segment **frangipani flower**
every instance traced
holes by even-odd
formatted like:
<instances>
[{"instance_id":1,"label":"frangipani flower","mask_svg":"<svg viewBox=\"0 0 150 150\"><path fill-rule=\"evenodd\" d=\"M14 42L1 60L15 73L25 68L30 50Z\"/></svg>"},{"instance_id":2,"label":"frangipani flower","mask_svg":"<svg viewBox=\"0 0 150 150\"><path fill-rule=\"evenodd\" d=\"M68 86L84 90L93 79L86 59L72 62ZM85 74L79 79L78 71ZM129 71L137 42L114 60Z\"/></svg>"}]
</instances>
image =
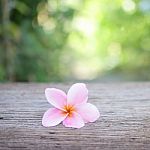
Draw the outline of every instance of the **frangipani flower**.
<instances>
[{"instance_id":1,"label":"frangipani flower","mask_svg":"<svg viewBox=\"0 0 150 150\"><path fill-rule=\"evenodd\" d=\"M46 88L45 93L47 99L50 104L54 106L54 108L50 108L44 113L42 121L43 126L47 127L54 126L55 126L62 122L65 127L81 128L82 127L88 122L93 122L97 120L99 118L100 114L98 110L93 104L89 103L87 103L88 97L88 91L85 84L81 83L77 83L72 85L67 94L67 95L61 90L54 88Z\"/></svg>"}]
</instances>

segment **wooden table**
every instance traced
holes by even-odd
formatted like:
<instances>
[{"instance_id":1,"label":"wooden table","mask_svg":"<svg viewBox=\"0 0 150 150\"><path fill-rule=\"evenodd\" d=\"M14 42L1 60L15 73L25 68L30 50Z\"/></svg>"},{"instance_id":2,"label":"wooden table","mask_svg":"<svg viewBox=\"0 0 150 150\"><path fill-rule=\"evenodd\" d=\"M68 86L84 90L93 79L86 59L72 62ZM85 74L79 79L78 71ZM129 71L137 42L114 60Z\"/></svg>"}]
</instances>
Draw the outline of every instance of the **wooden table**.
<instances>
[{"instance_id":1,"label":"wooden table","mask_svg":"<svg viewBox=\"0 0 150 150\"><path fill-rule=\"evenodd\" d=\"M150 150L150 83L142 82L138 83L111 83L113 84L105 83L86 83L89 90L89 101L97 106L102 116L94 123L87 123L84 128L78 129L66 128L61 124L55 127L46 128L41 125L41 121L43 114L50 106L45 97L44 93L45 87L55 87L67 91L71 84L40 84L36 83L28 84L21 84L17 83L11 84L0 84L0 150L6 150L10 149L17 150L27 150L31 149L40 150L57 150L61 149L66 150L106 150L110 149L119 150Z\"/></svg>"}]
</instances>

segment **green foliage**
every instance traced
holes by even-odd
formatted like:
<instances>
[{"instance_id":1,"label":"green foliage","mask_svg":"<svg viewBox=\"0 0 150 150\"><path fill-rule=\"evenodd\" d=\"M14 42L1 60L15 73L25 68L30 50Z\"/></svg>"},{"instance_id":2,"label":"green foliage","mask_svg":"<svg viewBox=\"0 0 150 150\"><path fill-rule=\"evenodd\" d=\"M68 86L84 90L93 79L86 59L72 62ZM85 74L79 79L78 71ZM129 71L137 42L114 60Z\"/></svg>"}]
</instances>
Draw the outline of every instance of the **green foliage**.
<instances>
[{"instance_id":1,"label":"green foliage","mask_svg":"<svg viewBox=\"0 0 150 150\"><path fill-rule=\"evenodd\" d=\"M115 73L121 73L126 76L127 75L133 76L134 79L149 80L150 78L150 31L150 7L147 6L150 2L145 0L116 0L112 1L106 0L95 0L91 1L86 1L82 7L84 8L78 14L77 18L82 18L79 20L83 23L78 27L78 31L72 35L73 39L72 42L79 42L75 45L79 45L74 49L78 49L78 51L81 55L80 61L87 66L92 66L87 73L91 74L91 78L93 78L92 75L95 74L94 78L100 74L112 72ZM97 69L92 71L93 67ZM83 25L84 23L84 27L80 27ZM88 59L88 64L86 63ZM85 48L85 51L82 50ZM145 1L147 2L145 5Z\"/></svg>"},{"instance_id":2,"label":"green foliage","mask_svg":"<svg viewBox=\"0 0 150 150\"><path fill-rule=\"evenodd\" d=\"M51 1L39 0L34 1L24 0L20 1L18 0L13 1L13 6L10 11L10 18L7 30L7 34L1 33L1 38L8 38L10 46L6 48L5 45L6 44L4 40L1 46L1 53L4 53L4 54L0 56L3 62L0 66L1 70L4 68L6 69L0 72L1 80L27 81L59 81L63 79L63 74L61 71L61 66L60 57L66 43L69 31L66 30L66 23L70 21L73 18L74 10L68 7L64 11L64 7L61 8L59 2L52 0ZM10 51L10 48L13 53L10 57L6 65L4 61L8 59L4 51ZM13 68L11 72L6 70L10 68L9 67ZM54 7L47 3L51 3L56 6ZM10 1L4 5L10 5ZM10 60L13 63L9 63ZM52 10L49 8L52 7Z\"/></svg>"},{"instance_id":3,"label":"green foliage","mask_svg":"<svg viewBox=\"0 0 150 150\"><path fill-rule=\"evenodd\" d=\"M0 81L61 81L66 78L93 79L98 77L102 74L111 72L116 73L121 73L125 75L131 75L135 79L149 80L150 78L150 27L150 9L147 4L150 4L149 0L113 0L115 1L105 0L67 1L51 0L36 0L32 1L28 0L15 0L11 1L7 0L2 0L0 3L0 54Z\"/></svg>"}]
</instances>

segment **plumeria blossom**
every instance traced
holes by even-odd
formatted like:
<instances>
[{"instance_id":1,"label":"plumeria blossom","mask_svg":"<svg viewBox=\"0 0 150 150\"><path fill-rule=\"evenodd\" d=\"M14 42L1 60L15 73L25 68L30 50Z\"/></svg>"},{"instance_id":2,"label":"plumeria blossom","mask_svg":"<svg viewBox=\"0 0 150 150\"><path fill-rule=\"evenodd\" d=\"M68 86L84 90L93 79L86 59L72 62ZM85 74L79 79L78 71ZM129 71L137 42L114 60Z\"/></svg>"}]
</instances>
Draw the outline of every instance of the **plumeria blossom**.
<instances>
[{"instance_id":1,"label":"plumeria blossom","mask_svg":"<svg viewBox=\"0 0 150 150\"><path fill-rule=\"evenodd\" d=\"M46 127L55 126L62 122L65 127L81 128L82 127L88 122L93 122L97 120L99 118L100 114L98 110L93 104L89 103L87 103L88 97L88 91L85 84L81 83L77 83L72 85L67 94L66 94L61 90L54 88L46 88L45 93L47 99L50 104L54 106L54 108L50 108L44 113L42 121L42 125Z\"/></svg>"}]
</instances>

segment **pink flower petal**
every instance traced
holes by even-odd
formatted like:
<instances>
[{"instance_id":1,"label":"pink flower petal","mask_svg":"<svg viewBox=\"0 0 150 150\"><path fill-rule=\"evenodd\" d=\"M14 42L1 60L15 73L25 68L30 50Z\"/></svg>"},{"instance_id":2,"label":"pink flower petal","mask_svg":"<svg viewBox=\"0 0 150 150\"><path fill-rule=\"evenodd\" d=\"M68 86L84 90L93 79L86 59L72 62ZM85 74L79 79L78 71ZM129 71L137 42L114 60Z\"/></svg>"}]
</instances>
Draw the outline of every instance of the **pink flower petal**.
<instances>
[{"instance_id":1,"label":"pink flower petal","mask_svg":"<svg viewBox=\"0 0 150 150\"><path fill-rule=\"evenodd\" d=\"M65 93L61 90L53 88L46 88L45 93L47 99L49 103L53 105L55 107L59 109L63 110L64 105L66 105L67 101L67 97Z\"/></svg>"},{"instance_id":2,"label":"pink flower petal","mask_svg":"<svg viewBox=\"0 0 150 150\"><path fill-rule=\"evenodd\" d=\"M68 115L64 113L60 110L55 108L51 108L47 110L44 114L42 120L42 125L46 127L53 126L57 125L64 120L67 116Z\"/></svg>"},{"instance_id":3,"label":"pink flower petal","mask_svg":"<svg viewBox=\"0 0 150 150\"><path fill-rule=\"evenodd\" d=\"M80 115L78 113L74 112L70 115L72 116L67 116L65 120L63 121L63 125L66 127L80 128L84 126L84 122Z\"/></svg>"},{"instance_id":4,"label":"pink flower petal","mask_svg":"<svg viewBox=\"0 0 150 150\"><path fill-rule=\"evenodd\" d=\"M93 104L87 103L86 104L78 105L76 109L77 109L77 111L81 116L85 122L85 123L88 122L93 122L97 120L100 116L100 114L97 108Z\"/></svg>"},{"instance_id":5,"label":"pink flower petal","mask_svg":"<svg viewBox=\"0 0 150 150\"><path fill-rule=\"evenodd\" d=\"M67 96L67 103L71 105L74 105L87 102L88 96L88 91L85 84L81 83L75 83L77 84L73 84L69 90Z\"/></svg>"}]
</instances>

